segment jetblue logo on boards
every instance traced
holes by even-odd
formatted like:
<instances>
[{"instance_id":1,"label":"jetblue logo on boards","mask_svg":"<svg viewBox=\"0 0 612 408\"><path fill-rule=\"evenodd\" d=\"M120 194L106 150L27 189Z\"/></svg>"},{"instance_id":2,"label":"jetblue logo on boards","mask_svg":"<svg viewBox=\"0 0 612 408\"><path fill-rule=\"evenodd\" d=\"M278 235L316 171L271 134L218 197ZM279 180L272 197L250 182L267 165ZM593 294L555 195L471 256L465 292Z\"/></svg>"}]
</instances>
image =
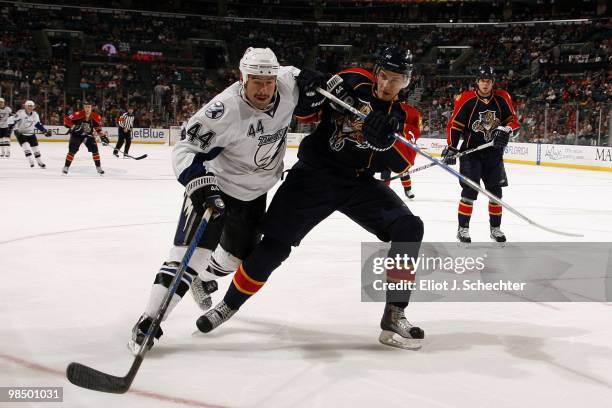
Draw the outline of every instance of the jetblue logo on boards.
<instances>
[{"instance_id":1,"label":"jetblue logo on boards","mask_svg":"<svg viewBox=\"0 0 612 408\"><path fill-rule=\"evenodd\" d=\"M138 129L133 129L133 138L161 140L165 138L165 130L163 129L142 128Z\"/></svg>"}]
</instances>

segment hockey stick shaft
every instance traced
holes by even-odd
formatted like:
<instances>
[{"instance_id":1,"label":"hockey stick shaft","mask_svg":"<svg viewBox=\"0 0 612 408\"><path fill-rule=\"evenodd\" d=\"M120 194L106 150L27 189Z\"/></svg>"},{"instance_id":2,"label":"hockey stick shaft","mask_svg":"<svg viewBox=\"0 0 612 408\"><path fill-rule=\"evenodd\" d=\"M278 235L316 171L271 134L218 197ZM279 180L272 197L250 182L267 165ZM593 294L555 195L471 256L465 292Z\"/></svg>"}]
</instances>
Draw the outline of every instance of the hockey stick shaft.
<instances>
[{"instance_id":1,"label":"hockey stick shaft","mask_svg":"<svg viewBox=\"0 0 612 408\"><path fill-rule=\"evenodd\" d=\"M395 176L382 180L386 182L394 180L403 177L407 174L409 175L435 166L439 163L429 163L422 166L412 169L408 170L407 172L401 173ZM484 149L493 145L493 141L491 141L484 144L457 154L452 157L455 158L459 158L480 150ZM439 161L446 164L444 160Z\"/></svg>"},{"instance_id":2,"label":"hockey stick shaft","mask_svg":"<svg viewBox=\"0 0 612 408\"><path fill-rule=\"evenodd\" d=\"M170 284L166 293L151 324L140 348L126 376L122 377L117 377L74 362L68 365L66 375L69 381L75 385L97 391L113 393L123 393L127 392L136 375L148 349L147 345L157 331L184 274L188 264L195 250L205 231L212 213L212 209L208 208L205 212L195 233L190 243L178 269Z\"/></svg>"},{"instance_id":3,"label":"hockey stick shaft","mask_svg":"<svg viewBox=\"0 0 612 408\"><path fill-rule=\"evenodd\" d=\"M583 237L582 234L571 233L558 230L540 224L532 220L487 190L481 187L473 181L461 174L451 167L442 162L437 160L401 135L397 133L393 133L395 138L410 148L445 170L473 189L485 195L491 200L498 203L515 215L530 224L536 227L554 234L573 237ZM366 115L323 89L317 88L319 93L364 120Z\"/></svg>"},{"instance_id":4,"label":"hockey stick shaft","mask_svg":"<svg viewBox=\"0 0 612 408\"><path fill-rule=\"evenodd\" d=\"M126 157L136 160L140 160L146 158L147 156L147 154L135 157L128 154L123 151L124 150L114 148L114 147L109 144L102 143L103 146L107 146L113 149L114 150L116 150L121 153Z\"/></svg>"}]
</instances>

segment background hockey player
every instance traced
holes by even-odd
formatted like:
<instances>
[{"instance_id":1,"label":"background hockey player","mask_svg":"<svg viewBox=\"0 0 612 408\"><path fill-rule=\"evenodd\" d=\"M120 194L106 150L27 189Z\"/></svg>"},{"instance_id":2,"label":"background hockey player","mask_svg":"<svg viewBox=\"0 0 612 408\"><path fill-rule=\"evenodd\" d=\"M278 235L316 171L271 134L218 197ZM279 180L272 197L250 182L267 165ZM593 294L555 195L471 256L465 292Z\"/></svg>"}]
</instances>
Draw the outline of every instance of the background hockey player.
<instances>
[{"instance_id":1,"label":"background hockey player","mask_svg":"<svg viewBox=\"0 0 612 408\"><path fill-rule=\"evenodd\" d=\"M388 47L381 54L373 73L360 68L352 68L341 72L328 81L327 87L330 92L368 115L364 121L332 103L324 103L321 122L315 131L303 140L298 151L298 160L270 203L263 225L264 238L238 268L223 301L198 319L197 324L200 331L209 332L230 318L247 299L261 289L270 275L290 254L292 245L297 246L311 229L338 210L383 241L392 242L390 256L404 252L405 246L398 243L414 243L407 254L416 258L424 230L420 218L413 215L404 202L380 180L373 177L375 173L387 169L397 173L405 172L414 162L415 153L396 140L392 134L397 131L409 139L420 135L420 113L407 103L398 101L398 93L409 84L412 69L411 54L394 47ZM410 291L403 291L393 298L387 291L387 301L381 322L382 332L379 339L383 344L403 348L419 348L425 333L419 328L411 325L403 314L408 304ZM408 271L391 270L387 275L388 281L402 281L410 279Z\"/></svg>"},{"instance_id":2,"label":"background hockey player","mask_svg":"<svg viewBox=\"0 0 612 408\"><path fill-rule=\"evenodd\" d=\"M4 98L0 98L0 158L5 157L10 157L10 136L12 129L14 122L15 121L11 120L13 123L9 124L9 119L12 113L12 109L6 105Z\"/></svg>"},{"instance_id":3,"label":"background hockey player","mask_svg":"<svg viewBox=\"0 0 612 408\"><path fill-rule=\"evenodd\" d=\"M24 151L24 153L29 162L31 168L35 166L34 161L31 154L42 169L47 166L42 162L38 140L35 133L37 129L49 138L52 134L51 130L47 130L41 123L38 113L34 111L35 103L28 99L24 104L24 108L19 110L14 117L14 131L18 142Z\"/></svg>"},{"instance_id":4,"label":"background hockey player","mask_svg":"<svg viewBox=\"0 0 612 408\"><path fill-rule=\"evenodd\" d=\"M129 153L132 137L132 131L134 124L135 117L134 112L134 108L130 106L127 111L122 114L117 120L118 126L118 140L114 149L113 154L117 157L119 157L119 151L125 142L124 157L125 159Z\"/></svg>"},{"instance_id":5,"label":"background hockey player","mask_svg":"<svg viewBox=\"0 0 612 408\"><path fill-rule=\"evenodd\" d=\"M64 117L64 125L70 129L69 150L66 156L65 165L61 171L66 175L77 151L83 142L91 154L97 171L100 175L104 174L104 170L102 169L98 147L95 136L98 135L103 144L109 144L109 140L102 130L102 118L97 112L93 112L91 103L84 100L82 109Z\"/></svg>"},{"instance_id":6,"label":"background hockey player","mask_svg":"<svg viewBox=\"0 0 612 408\"><path fill-rule=\"evenodd\" d=\"M494 88L494 69L489 66L479 66L476 80L476 90L463 92L455 101L454 110L447 125L447 145L442 154L448 164L455 164L457 159L452 157L459 152L476 147L494 139L494 146L460 157L460 173L477 183L482 180L486 189L498 197L502 199L502 188L508 185L503 159L503 152L512 133L520 128L510 95L504 90ZM457 238L460 243L468 245L471 241L469 226L474 203L479 192L460 182L462 189L458 212L458 227ZM490 237L498 243L506 242L505 234L500 229L502 213L502 206L490 200L489 205ZM459 150L458 146L461 139L464 139Z\"/></svg>"},{"instance_id":7,"label":"background hockey player","mask_svg":"<svg viewBox=\"0 0 612 408\"><path fill-rule=\"evenodd\" d=\"M412 183L411 179L410 174L406 174L400 178L402 186L403 187L405 196L412 201L416 196L412 190ZM392 174L390 170L386 170L381 172L381 180L383 180L387 186L391 185L390 179Z\"/></svg>"},{"instance_id":8,"label":"background hockey player","mask_svg":"<svg viewBox=\"0 0 612 408\"><path fill-rule=\"evenodd\" d=\"M275 54L268 48L248 48L240 62L241 79L216 96L189 120L185 139L176 144L172 155L173 165L177 178L185 187L185 195L173 245L167 260L157 273L145 311L134 327L129 347L137 352L171 282L194 232L192 226L198 226L206 206L213 209L217 217L210 221L164 317L168 315L191 286L196 301L204 310L211 307L210 293L216 289L216 279L232 273L260 240L259 224L265 211L267 191L276 184L282 174L287 132L293 114L305 116L317 111L324 100L314 89L325 84L323 75L310 71L301 71L293 67L280 67ZM155 335L158 339L162 333L161 328Z\"/></svg>"}]
</instances>

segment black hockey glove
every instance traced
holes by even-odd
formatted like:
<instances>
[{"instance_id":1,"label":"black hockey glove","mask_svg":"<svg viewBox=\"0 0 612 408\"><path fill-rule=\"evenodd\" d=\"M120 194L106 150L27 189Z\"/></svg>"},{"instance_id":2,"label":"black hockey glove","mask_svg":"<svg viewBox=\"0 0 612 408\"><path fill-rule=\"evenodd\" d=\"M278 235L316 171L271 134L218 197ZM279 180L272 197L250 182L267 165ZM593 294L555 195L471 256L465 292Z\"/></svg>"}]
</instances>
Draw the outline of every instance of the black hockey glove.
<instances>
[{"instance_id":1,"label":"black hockey glove","mask_svg":"<svg viewBox=\"0 0 612 408\"><path fill-rule=\"evenodd\" d=\"M390 149L395 141L396 140L393 134L398 129L398 123L397 119L380 111L372 111L365 119L363 125L363 135L366 141L373 150L380 151L384 151Z\"/></svg>"},{"instance_id":2,"label":"black hockey glove","mask_svg":"<svg viewBox=\"0 0 612 408\"><path fill-rule=\"evenodd\" d=\"M51 137L52 135L52 131L50 130L46 130L44 134L47 137Z\"/></svg>"},{"instance_id":3,"label":"black hockey glove","mask_svg":"<svg viewBox=\"0 0 612 408\"><path fill-rule=\"evenodd\" d=\"M82 136L83 134L83 127L80 125L75 125L70 131L72 135L77 136Z\"/></svg>"},{"instance_id":4,"label":"black hockey glove","mask_svg":"<svg viewBox=\"0 0 612 408\"><path fill-rule=\"evenodd\" d=\"M300 104L308 108L309 110L318 111L325 101L325 97L316 91L317 88L326 89L327 83L325 75L317 71L306 69L302 69L300 73L296 78L296 82L300 92Z\"/></svg>"},{"instance_id":5,"label":"black hockey glove","mask_svg":"<svg viewBox=\"0 0 612 408\"><path fill-rule=\"evenodd\" d=\"M442 158L444 163L448 165L455 165L457 161L457 158L455 157L459 151L459 150L454 147L450 145L447 145L443 150L441 153Z\"/></svg>"},{"instance_id":6,"label":"black hockey glove","mask_svg":"<svg viewBox=\"0 0 612 408\"><path fill-rule=\"evenodd\" d=\"M493 142L493 146L499 150L503 150L507 146L512 130L509 126L499 126L493 130L492 134Z\"/></svg>"},{"instance_id":7,"label":"black hockey glove","mask_svg":"<svg viewBox=\"0 0 612 408\"><path fill-rule=\"evenodd\" d=\"M102 134L100 135L100 139L103 145L109 145L110 143L110 141L107 136L108 135Z\"/></svg>"},{"instance_id":8,"label":"black hockey glove","mask_svg":"<svg viewBox=\"0 0 612 408\"><path fill-rule=\"evenodd\" d=\"M217 185L216 177L211 173L207 173L205 176L196 178L190 181L186 186L186 194L190 199L196 211L202 213L205 211L206 207L212 208L214 217L222 214L225 209L225 205L220 195L220 191Z\"/></svg>"}]
</instances>

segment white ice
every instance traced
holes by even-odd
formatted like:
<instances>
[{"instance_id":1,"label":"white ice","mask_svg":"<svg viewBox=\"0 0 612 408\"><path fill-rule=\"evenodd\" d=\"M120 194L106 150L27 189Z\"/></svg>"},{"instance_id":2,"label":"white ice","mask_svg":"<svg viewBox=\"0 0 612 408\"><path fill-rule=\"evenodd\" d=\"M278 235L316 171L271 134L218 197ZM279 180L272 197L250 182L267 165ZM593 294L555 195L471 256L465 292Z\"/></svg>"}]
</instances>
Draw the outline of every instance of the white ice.
<instances>
[{"instance_id":1,"label":"white ice","mask_svg":"<svg viewBox=\"0 0 612 408\"><path fill-rule=\"evenodd\" d=\"M231 321L209 335L197 334L194 322L200 314L189 294L164 324L162 342L148 353L130 392L124 395L102 394L72 386L62 375L68 363L76 361L116 375L125 375L132 360L126 346L133 325L143 311L153 279L171 244L183 191L171 172L168 146L134 145L131 153L150 155L143 161L116 159L104 147L101 161L107 173L103 178L96 174L90 155L82 147L67 177L59 174L67 150L65 143L45 143L40 146L48 169L29 168L19 147L13 144L11 159L0 159L0 386L64 386L63 404L0 403L0 406L123 407L390 407L612 407L612 327L610 303L412 303L407 317L428 333L420 352L386 348L377 342L382 304L360 302L359 277L360 242L376 239L340 214L334 214L310 234L256 296L251 299ZM583 241L610 241L612 237L612 173L515 165L507 165L511 186L505 189L505 200L535 220L556 228L585 234ZM412 177L417 200L408 204L424 221L427 241L454 241L459 186L455 179L435 167ZM570 240L537 229L505 211L503 229L511 241L549 241ZM487 200L478 199L471 227L473 240L488 241ZM218 302L229 282L227 278L214 298ZM296 150L289 150L287 164L295 162Z\"/></svg>"}]
</instances>

